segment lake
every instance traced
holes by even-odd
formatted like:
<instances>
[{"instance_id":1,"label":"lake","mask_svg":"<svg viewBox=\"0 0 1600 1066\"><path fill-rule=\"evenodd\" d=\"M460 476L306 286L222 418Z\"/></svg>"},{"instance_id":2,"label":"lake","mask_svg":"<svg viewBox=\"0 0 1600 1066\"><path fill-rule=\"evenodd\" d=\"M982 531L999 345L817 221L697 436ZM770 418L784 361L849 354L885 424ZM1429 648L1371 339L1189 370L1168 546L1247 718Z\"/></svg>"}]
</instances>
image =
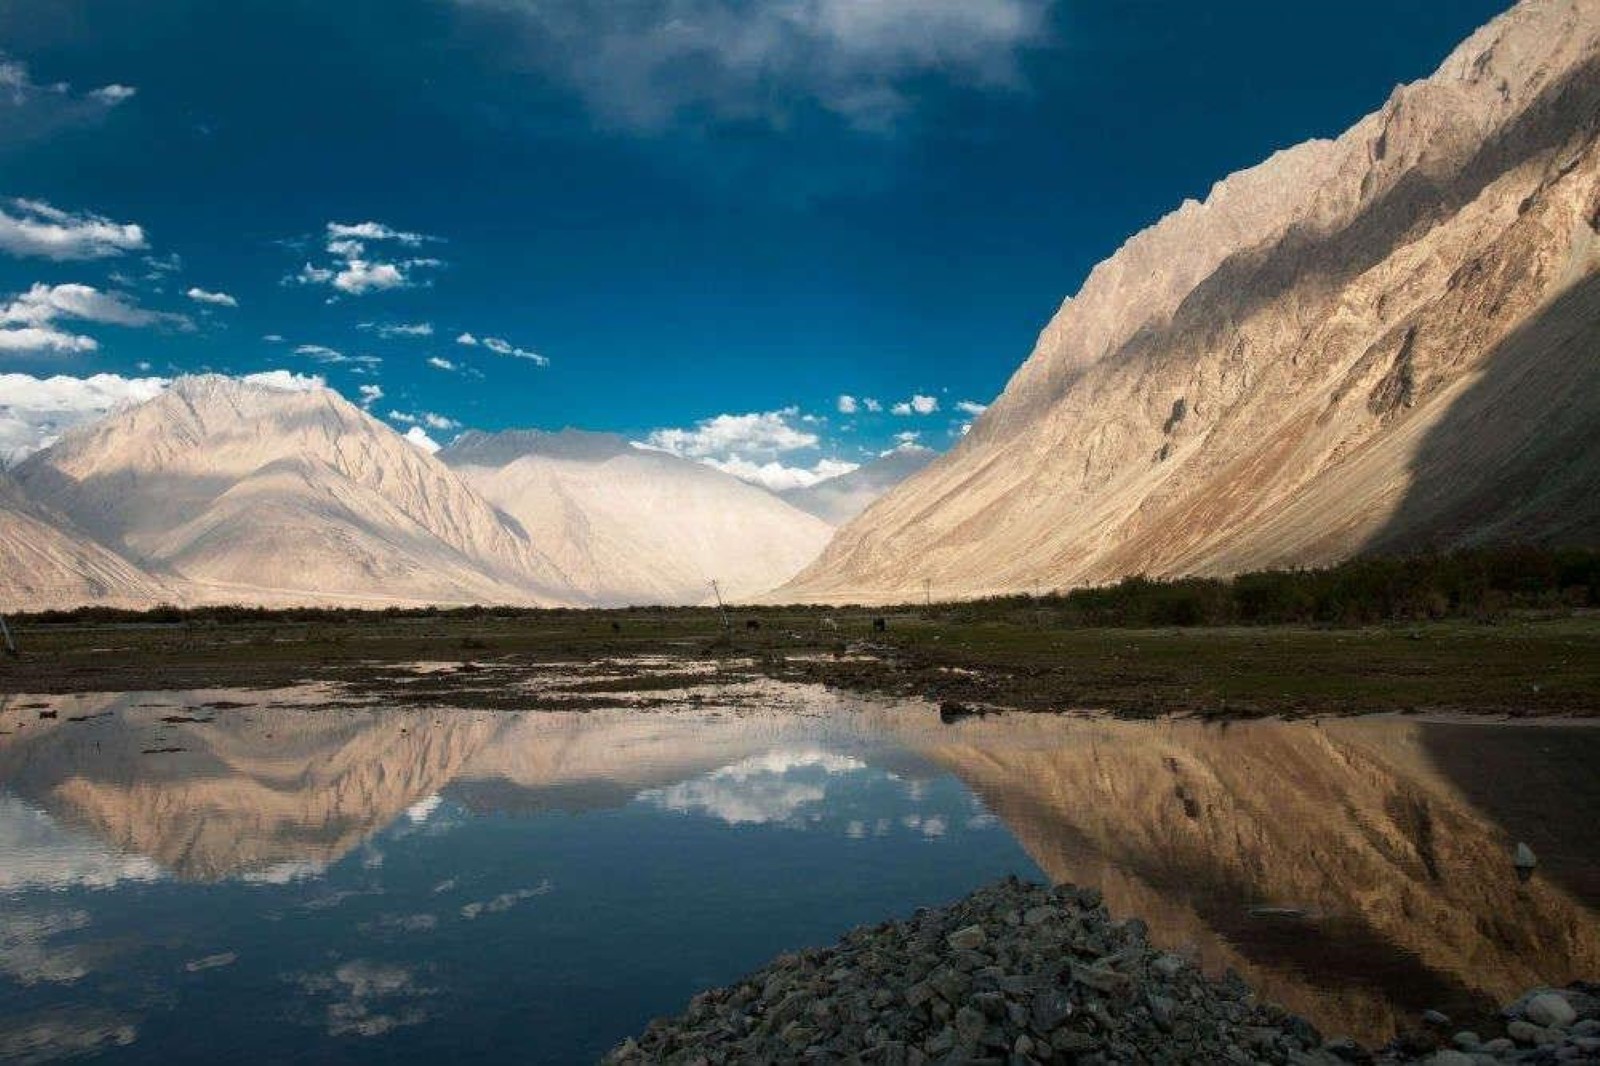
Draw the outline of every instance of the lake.
<instances>
[{"instance_id":1,"label":"lake","mask_svg":"<svg viewBox=\"0 0 1600 1066\"><path fill-rule=\"evenodd\" d=\"M946 724L927 704L870 702L815 688L759 683L608 709L513 713L379 704L326 688L0 698L0 1058L34 1062L93 1051L111 1062L289 1061L432 1062L443 1058L562 1063L587 1061L704 988L728 982L786 949L830 943L850 928L944 902L1005 874L1099 886L1114 915L1146 919L1153 939L1219 972L1229 967L1330 1034L1380 1041L1428 1007L1470 1021L1531 985L1600 974L1600 731L1583 724L1521 724L1377 718L1255 723L1125 722L1091 716L993 715ZM1539 871L1524 883L1510 864L1518 840L1539 854Z\"/></svg>"}]
</instances>

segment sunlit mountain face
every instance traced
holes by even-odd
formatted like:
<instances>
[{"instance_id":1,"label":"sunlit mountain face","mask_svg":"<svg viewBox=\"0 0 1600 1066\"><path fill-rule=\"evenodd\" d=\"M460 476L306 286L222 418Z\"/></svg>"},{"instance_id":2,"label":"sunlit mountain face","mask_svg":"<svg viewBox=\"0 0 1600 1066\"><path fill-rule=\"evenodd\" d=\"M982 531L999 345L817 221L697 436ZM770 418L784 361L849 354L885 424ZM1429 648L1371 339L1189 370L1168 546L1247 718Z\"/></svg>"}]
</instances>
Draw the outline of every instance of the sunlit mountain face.
<instances>
[{"instance_id":1,"label":"sunlit mountain face","mask_svg":"<svg viewBox=\"0 0 1600 1066\"><path fill-rule=\"evenodd\" d=\"M1332 1031L1378 1040L1426 1006L1470 1018L1532 983L1566 981L1600 965L1600 852L1582 828L1600 808L1591 774L1600 732L1581 726L1462 725L1397 719L1217 725L1006 715L945 725L928 706L864 704L809 688L779 688L684 710L494 713L415 708L325 709L327 689L14 699L0 715L0 1005L7 1022L0 1049L97 1047L124 1061L247 1052L261 1043L362 1061L442 1054L469 1034L486 1049L517 1041L553 1062L595 1054L704 987L728 981L780 951L829 941L849 927L945 901L1003 873L1100 886L1115 914L1145 917L1155 939L1215 970L1232 966L1269 996ZM1568 818L1547 820L1520 801L1526 787L1563 796ZM1509 863L1515 841L1527 840L1542 858L1539 875L1522 883Z\"/></svg>"}]
</instances>

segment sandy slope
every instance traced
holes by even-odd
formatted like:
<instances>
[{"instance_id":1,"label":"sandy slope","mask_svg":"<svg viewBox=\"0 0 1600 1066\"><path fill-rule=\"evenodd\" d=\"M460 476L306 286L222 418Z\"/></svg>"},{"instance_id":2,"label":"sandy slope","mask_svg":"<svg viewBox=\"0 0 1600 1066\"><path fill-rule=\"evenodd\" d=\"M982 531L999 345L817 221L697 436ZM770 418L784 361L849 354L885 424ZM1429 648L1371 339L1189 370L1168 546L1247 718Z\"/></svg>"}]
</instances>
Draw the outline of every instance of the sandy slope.
<instances>
[{"instance_id":1,"label":"sandy slope","mask_svg":"<svg viewBox=\"0 0 1600 1066\"><path fill-rule=\"evenodd\" d=\"M31 498L57 509L106 546L181 586L189 599L279 602L567 602L573 595L561 572L526 535L467 487L454 473L330 390L288 391L212 376L179 379L165 395L77 431L18 466L17 478Z\"/></svg>"},{"instance_id":2,"label":"sandy slope","mask_svg":"<svg viewBox=\"0 0 1600 1066\"><path fill-rule=\"evenodd\" d=\"M10 477L0 472L0 613L45 607L100 603L115 605L152 603L174 595L162 583L71 527L63 515L54 514L26 499Z\"/></svg>"},{"instance_id":3,"label":"sandy slope","mask_svg":"<svg viewBox=\"0 0 1600 1066\"><path fill-rule=\"evenodd\" d=\"M842 530L822 558L775 598L888 600L921 595L924 581L947 597L1074 585L1140 572L1169 575L1331 562L1367 547L1398 548L1508 537L1593 542L1600 532L1600 363L1600 157L1595 140L1600 99L1600 4L1592 0L1526 0L1464 43L1430 79L1405 87L1339 139L1305 143L1218 184L1204 204L1189 202L1104 261L1062 308L1001 397L953 452L903 484Z\"/></svg>"},{"instance_id":4,"label":"sandy slope","mask_svg":"<svg viewBox=\"0 0 1600 1066\"><path fill-rule=\"evenodd\" d=\"M519 524L556 562L584 599L601 604L696 603L710 599L709 580L718 579L725 598L740 598L769 590L790 578L819 553L831 535L831 526L760 488L692 461L635 448L619 437L568 431L556 434L469 435L440 455L470 485Z\"/></svg>"}]
</instances>

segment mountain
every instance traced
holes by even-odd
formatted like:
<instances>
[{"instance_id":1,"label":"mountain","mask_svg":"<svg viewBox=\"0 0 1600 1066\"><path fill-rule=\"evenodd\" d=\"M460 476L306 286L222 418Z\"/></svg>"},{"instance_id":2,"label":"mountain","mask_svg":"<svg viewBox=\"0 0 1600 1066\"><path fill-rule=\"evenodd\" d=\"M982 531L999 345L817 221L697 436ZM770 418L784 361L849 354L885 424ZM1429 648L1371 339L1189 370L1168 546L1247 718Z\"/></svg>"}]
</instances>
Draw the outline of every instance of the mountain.
<instances>
[{"instance_id":1,"label":"mountain","mask_svg":"<svg viewBox=\"0 0 1600 1066\"><path fill-rule=\"evenodd\" d=\"M160 582L73 528L64 517L26 500L19 486L5 473L0 471L0 612L100 603L111 605L146 605L174 597Z\"/></svg>"},{"instance_id":2,"label":"mountain","mask_svg":"<svg viewBox=\"0 0 1600 1066\"><path fill-rule=\"evenodd\" d=\"M758 487L690 460L633 447L622 437L568 430L558 433L467 434L438 455L474 489L515 520L552 557L583 599L597 604L700 603L711 599L710 580L717 579L725 598L741 598L770 590L793 576L822 550L833 528Z\"/></svg>"},{"instance_id":3,"label":"mountain","mask_svg":"<svg viewBox=\"0 0 1600 1066\"><path fill-rule=\"evenodd\" d=\"M162 396L75 430L18 466L15 477L31 499L64 515L93 539L186 590L189 599L277 603L571 602L571 589L561 573L514 522L497 512L447 468L329 389L291 390L217 376L181 377Z\"/></svg>"},{"instance_id":4,"label":"mountain","mask_svg":"<svg viewBox=\"0 0 1600 1066\"><path fill-rule=\"evenodd\" d=\"M893 490L840 532L823 556L774 598L898 600L932 589L952 597L1101 582L1127 575L1226 574L1259 567L1326 564L1355 553L1514 540L1567 544L1600 540L1600 332L1600 5L1590 0L1526 0L1460 45L1432 78L1397 89L1384 106L1337 139L1305 142L1225 180L1127 242L1064 304L1001 396L954 450Z\"/></svg>"},{"instance_id":5,"label":"mountain","mask_svg":"<svg viewBox=\"0 0 1600 1066\"><path fill-rule=\"evenodd\" d=\"M785 490L779 494L794 506L836 526L843 525L864 511L870 504L910 476L925 468L938 454L931 449L913 445L897 448L847 474L831 478L807 487Z\"/></svg>"}]
</instances>

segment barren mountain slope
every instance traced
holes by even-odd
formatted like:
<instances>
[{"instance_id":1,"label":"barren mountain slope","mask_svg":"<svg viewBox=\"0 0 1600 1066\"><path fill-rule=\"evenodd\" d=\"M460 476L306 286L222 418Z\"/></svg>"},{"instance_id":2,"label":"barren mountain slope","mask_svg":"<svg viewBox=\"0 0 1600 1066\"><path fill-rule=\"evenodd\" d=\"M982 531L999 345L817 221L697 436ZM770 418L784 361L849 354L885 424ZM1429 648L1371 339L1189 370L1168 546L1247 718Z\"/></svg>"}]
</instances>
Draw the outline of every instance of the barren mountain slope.
<instances>
[{"instance_id":1,"label":"barren mountain slope","mask_svg":"<svg viewBox=\"0 0 1600 1066\"><path fill-rule=\"evenodd\" d=\"M146 605L173 596L160 582L71 527L63 516L51 513L27 500L17 485L5 474L0 472L0 613L97 603L113 605Z\"/></svg>"},{"instance_id":2,"label":"barren mountain slope","mask_svg":"<svg viewBox=\"0 0 1600 1066\"><path fill-rule=\"evenodd\" d=\"M1600 4L1593 0L1526 0L1465 42L1431 79L1398 89L1385 106L1334 142L1310 142L1218 184L1204 204L1190 203L1124 245L1063 307L1000 398L954 451L897 488L842 531L821 558L775 598L891 600L921 594L926 579L937 594L960 596L1097 582L1128 574L1222 574L1255 567L1332 562L1366 547L1399 548L1490 539L1591 540L1600 532L1600 375L1596 275L1600 262Z\"/></svg>"},{"instance_id":3,"label":"barren mountain slope","mask_svg":"<svg viewBox=\"0 0 1600 1066\"><path fill-rule=\"evenodd\" d=\"M290 391L213 376L180 379L159 398L72 433L18 467L17 475L31 496L62 511L81 527L143 566L185 584L195 599L259 602L565 602L571 591L559 571L522 532L442 465L330 390Z\"/></svg>"},{"instance_id":4,"label":"barren mountain slope","mask_svg":"<svg viewBox=\"0 0 1600 1066\"><path fill-rule=\"evenodd\" d=\"M520 523L532 539L550 555L586 599L599 604L700 603L711 599L710 580L717 579L726 599L766 592L790 578L819 553L831 534L831 526L758 487L689 460L632 447L620 437L567 431L557 434L470 435L440 454L473 488Z\"/></svg>"}]
</instances>

